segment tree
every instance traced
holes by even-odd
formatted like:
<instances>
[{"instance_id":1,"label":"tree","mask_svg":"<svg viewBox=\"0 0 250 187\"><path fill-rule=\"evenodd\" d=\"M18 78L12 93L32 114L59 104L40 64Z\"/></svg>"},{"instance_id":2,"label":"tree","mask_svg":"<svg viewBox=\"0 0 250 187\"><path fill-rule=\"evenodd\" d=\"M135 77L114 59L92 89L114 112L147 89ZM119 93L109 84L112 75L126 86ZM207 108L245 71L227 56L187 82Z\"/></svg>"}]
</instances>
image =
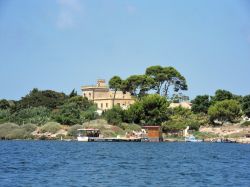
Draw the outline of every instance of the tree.
<instances>
[{"instance_id":1,"label":"tree","mask_svg":"<svg viewBox=\"0 0 250 187\"><path fill-rule=\"evenodd\" d=\"M16 103L16 108L17 110L22 108L37 107L42 106L46 107L50 109L54 109L63 104L65 102L68 97L63 93L61 93L50 90L39 91L37 88L34 88L29 94L24 97L20 98L22 99Z\"/></svg>"},{"instance_id":2,"label":"tree","mask_svg":"<svg viewBox=\"0 0 250 187\"><path fill-rule=\"evenodd\" d=\"M222 100L224 101L219 101L217 102L213 105L209 107L208 112L209 117L211 122L213 122L216 120L217 120L223 123L228 121L229 122L233 122L238 119L241 115L241 109L239 103L235 100Z\"/></svg>"},{"instance_id":3,"label":"tree","mask_svg":"<svg viewBox=\"0 0 250 187\"><path fill-rule=\"evenodd\" d=\"M123 80L122 89L125 93L126 91L131 93L131 95L136 96L140 98L146 95L147 91L148 91L153 88L154 83L154 79L149 76L145 75L131 75L133 76L129 76L124 82Z\"/></svg>"},{"instance_id":4,"label":"tree","mask_svg":"<svg viewBox=\"0 0 250 187\"><path fill-rule=\"evenodd\" d=\"M159 125L163 122L167 120L168 120L168 108L169 104L165 97L163 97L157 94L150 94L152 95L147 95L141 98L141 100L135 102L135 104L131 105L126 114L128 115L126 118L134 120L131 122L139 123L143 125L145 124L152 125Z\"/></svg>"},{"instance_id":5,"label":"tree","mask_svg":"<svg viewBox=\"0 0 250 187\"><path fill-rule=\"evenodd\" d=\"M167 97L168 96L168 92L170 87L173 86L174 91L177 92L181 90L186 90L188 89L185 78L175 69L176 68L171 67L152 66L146 69L146 75L147 75L153 78L155 82L154 86L154 90L155 88L157 94L161 94Z\"/></svg>"},{"instance_id":6,"label":"tree","mask_svg":"<svg viewBox=\"0 0 250 187\"><path fill-rule=\"evenodd\" d=\"M245 115L249 117L250 117L250 95L247 95L243 97L242 102L242 109Z\"/></svg>"},{"instance_id":7,"label":"tree","mask_svg":"<svg viewBox=\"0 0 250 187\"><path fill-rule=\"evenodd\" d=\"M106 111L104 115L105 118L109 124L116 125L120 125L122 122L124 112L121 108L120 106L115 106L111 109Z\"/></svg>"},{"instance_id":8,"label":"tree","mask_svg":"<svg viewBox=\"0 0 250 187\"><path fill-rule=\"evenodd\" d=\"M60 123L69 125L80 124L86 121L88 121L96 118L96 116L97 116L95 112L96 110L96 106L90 100L89 102L87 98L80 96L77 96L70 98L62 105L58 107L58 109L53 112L53 117L56 121Z\"/></svg>"},{"instance_id":9,"label":"tree","mask_svg":"<svg viewBox=\"0 0 250 187\"><path fill-rule=\"evenodd\" d=\"M121 89L122 85L122 80L119 76L116 76L112 77L109 81L109 85L110 89L113 89L114 93L112 105L114 107L115 98L116 94L117 91Z\"/></svg>"},{"instance_id":10,"label":"tree","mask_svg":"<svg viewBox=\"0 0 250 187\"><path fill-rule=\"evenodd\" d=\"M207 113L208 111L209 106L211 105L210 100L208 95L199 95L193 100L192 101L192 108L191 110L195 113Z\"/></svg>"},{"instance_id":11,"label":"tree","mask_svg":"<svg viewBox=\"0 0 250 187\"><path fill-rule=\"evenodd\" d=\"M74 88L69 95L70 98L73 97L77 96L77 92Z\"/></svg>"},{"instance_id":12,"label":"tree","mask_svg":"<svg viewBox=\"0 0 250 187\"><path fill-rule=\"evenodd\" d=\"M215 96L211 97L211 101L214 105L217 101L229 100L234 99L233 94L230 92L226 90L223 90L219 89L215 92Z\"/></svg>"},{"instance_id":13,"label":"tree","mask_svg":"<svg viewBox=\"0 0 250 187\"><path fill-rule=\"evenodd\" d=\"M7 100L3 99L1 100L0 101L0 109L9 109L11 107L9 102Z\"/></svg>"}]
</instances>

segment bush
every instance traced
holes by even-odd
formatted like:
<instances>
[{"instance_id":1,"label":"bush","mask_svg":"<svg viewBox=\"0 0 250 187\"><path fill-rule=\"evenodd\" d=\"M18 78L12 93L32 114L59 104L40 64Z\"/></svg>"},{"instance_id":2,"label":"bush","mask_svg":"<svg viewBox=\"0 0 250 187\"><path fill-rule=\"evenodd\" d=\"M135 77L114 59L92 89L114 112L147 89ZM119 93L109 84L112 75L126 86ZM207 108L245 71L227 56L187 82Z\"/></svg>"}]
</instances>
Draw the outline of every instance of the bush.
<instances>
[{"instance_id":1,"label":"bush","mask_svg":"<svg viewBox=\"0 0 250 187\"><path fill-rule=\"evenodd\" d=\"M120 125L122 123L123 115L123 109L122 111L121 107L117 106L115 106L111 109L106 111L105 114L105 118L109 124L116 125Z\"/></svg>"},{"instance_id":2,"label":"bush","mask_svg":"<svg viewBox=\"0 0 250 187\"><path fill-rule=\"evenodd\" d=\"M212 122L214 122L216 120L223 122L233 122L239 118L241 114L241 109L239 104L238 101L234 100L222 100L224 101L219 101L217 102L213 105L209 107L208 114L211 121Z\"/></svg>"},{"instance_id":3,"label":"bush","mask_svg":"<svg viewBox=\"0 0 250 187\"><path fill-rule=\"evenodd\" d=\"M19 129L19 126L17 124L11 123L3 123L5 124L1 124L0 127L0 139L8 139L9 134L14 130L17 129Z\"/></svg>"},{"instance_id":4,"label":"bush","mask_svg":"<svg viewBox=\"0 0 250 187\"><path fill-rule=\"evenodd\" d=\"M41 107L41 106L39 107L33 107L21 109L17 111L11 115L11 121L16 123L20 125L21 124L29 123L40 124L38 125L44 124L50 120L50 118L51 114L49 109L45 107Z\"/></svg>"},{"instance_id":5,"label":"bush","mask_svg":"<svg viewBox=\"0 0 250 187\"><path fill-rule=\"evenodd\" d=\"M0 109L0 124L3 123L8 122L10 119L11 114L9 109Z\"/></svg>"},{"instance_id":6,"label":"bush","mask_svg":"<svg viewBox=\"0 0 250 187\"><path fill-rule=\"evenodd\" d=\"M75 125L74 125L69 128L68 133L69 136L73 136L74 137L78 135L78 133L77 129L80 129L84 127L81 125L77 125L79 124Z\"/></svg>"},{"instance_id":7,"label":"bush","mask_svg":"<svg viewBox=\"0 0 250 187\"><path fill-rule=\"evenodd\" d=\"M121 128L127 132L136 131L140 131L141 130L141 126L140 126L136 124L132 124L122 123L120 126Z\"/></svg>"},{"instance_id":8,"label":"bush","mask_svg":"<svg viewBox=\"0 0 250 187\"><path fill-rule=\"evenodd\" d=\"M241 126L244 127L250 126L250 121L246 121L242 123Z\"/></svg>"},{"instance_id":9,"label":"bush","mask_svg":"<svg viewBox=\"0 0 250 187\"><path fill-rule=\"evenodd\" d=\"M8 134L6 138L9 139L24 139L28 137L29 133L26 132L25 129L17 128L15 129L14 129Z\"/></svg>"},{"instance_id":10,"label":"bush","mask_svg":"<svg viewBox=\"0 0 250 187\"><path fill-rule=\"evenodd\" d=\"M51 133L55 133L61 129L62 127L59 123L53 122L49 122L47 123L43 126L41 128L41 132L43 133L47 132Z\"/></svg>"},{"instance_id":11,"label":"bush","mask_svg":"<svg viewBox=\"0 0 250 187\"><path fill-rule=\"evenodd\" d=\"M181 121L174 120L170 120L170 121L165 122L162 124L162 128L164 132L173 132L182 130L186 128L186 126L185 122Z\"/></svg>"},{"instance_id":12,"label":"bush","mask_svg":"<svg viewBox=\"0 0 250 187\"><path fill-rule=\"evenodd\" d=\"M26 132L30 133L36 130L37 126L34 124L25 124L19 127L25 130L25 132Z\"/></svg>"}]
</instances>

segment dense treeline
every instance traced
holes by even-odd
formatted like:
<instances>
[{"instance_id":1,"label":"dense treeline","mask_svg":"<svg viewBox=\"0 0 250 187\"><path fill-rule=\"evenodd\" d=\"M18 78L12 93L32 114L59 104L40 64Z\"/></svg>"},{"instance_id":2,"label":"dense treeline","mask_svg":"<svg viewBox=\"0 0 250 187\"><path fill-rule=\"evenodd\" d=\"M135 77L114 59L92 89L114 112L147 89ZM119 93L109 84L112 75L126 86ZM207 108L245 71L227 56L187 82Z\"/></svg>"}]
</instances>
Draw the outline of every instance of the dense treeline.
<instances>
[{"instance_id":1,"label":"dense treeline","mask_svg":"<svg viewBox=\"0 0 250 187\"><path fill-rule=\"evenodd\" d=\"M20 125L30 123L41 125L46 123L50 121L54 121L59 123L68 125L79 124L89 120L95 119L96 115L96 108L94 104L85 98L81 96L77 96L77 94L74 90L68 95L54 91L50 90L41 91L37 89L33 89L29 94L17 101L8 101L4 99L0 101L0 123L8 122L12 122Z\"/></svg>"},{"instance_id":2,"label":"dense treeline","mask_svg":"<svg viewBox=\"0 0 250 187\"><path fill-rule=\"evenodd\" d=\"M188 126L194 130L198 130L200 126L205 124L220 125L226 123L234 123L240 121L242 116L250 117L250 95L244 96L239 96L225 90L218 89L213 96L205 95L196 96L192 101L192 110L179 107L175 108L169 108L170 102L179 102L183 99L181 92L188 89L185 77L173 67L150 66L146 70L144 75L132 75L123 81L119 76L112 77L109 82L109 86L114 92L114 100L117 91L130 92L135 99L135 103L126 110L122 110L119 106L115 106L111 109L103 112L103 116L98 116L96 105L82 96L78 96L74 89L69 95L51 90L39 90L35 88L26 95L17 101L0 100L0 125L0 130L5 129L6 133L9 133L9 137L21 137L25 138L35 127L44 125L41 129L44 131L56 131L60 125L73 125L80 124L98 118L105 118L111 124L120 126L123 122L132 124L145 125L161 125L163 130L167 132L175 132L183 129ZM16 136L12 135L13 131Z\"/></svg>"}]
</instances>

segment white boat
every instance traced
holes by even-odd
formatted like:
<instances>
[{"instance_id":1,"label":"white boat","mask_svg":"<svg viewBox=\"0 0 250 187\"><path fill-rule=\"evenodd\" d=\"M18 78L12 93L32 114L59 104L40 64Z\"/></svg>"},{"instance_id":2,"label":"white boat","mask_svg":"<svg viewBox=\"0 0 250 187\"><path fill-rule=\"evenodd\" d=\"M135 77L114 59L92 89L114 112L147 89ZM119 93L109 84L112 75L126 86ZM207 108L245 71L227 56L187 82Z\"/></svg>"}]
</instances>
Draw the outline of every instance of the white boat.
<instances>
[{"instance_id":1,"label":"white boat","mask_svg":"<svg viewBox=\"0 0 250 187\"><path fill-rule=\"evenodd\" d=\"M78 133L77 139L78 141L87 142L94 139L94 138L98 138L100 133L99 129L77 129Z\"/></svg>"},{"instance_id":2,"label":"white boat","mask_svg":"<svg viewBox=\"0 0 250 187\"><path fill-rule=\"evenodd\" d=\"M185 142L202 142L202 140L196 139L193 135L189 135L191 136L185 137Z\"/></svg>"}]
</instances>

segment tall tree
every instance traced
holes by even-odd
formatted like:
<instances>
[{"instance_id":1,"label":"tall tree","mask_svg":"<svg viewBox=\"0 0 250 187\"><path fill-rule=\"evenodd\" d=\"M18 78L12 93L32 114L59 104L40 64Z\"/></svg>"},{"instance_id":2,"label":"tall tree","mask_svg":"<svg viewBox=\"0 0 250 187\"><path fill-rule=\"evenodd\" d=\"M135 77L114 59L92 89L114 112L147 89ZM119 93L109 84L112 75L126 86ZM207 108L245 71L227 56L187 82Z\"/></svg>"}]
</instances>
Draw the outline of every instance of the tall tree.
<instances>
[{"instance_id":1,"label":"tall tree","mask_svg":"<svg viewBox=\"0 0 250 187\"><path fill-rule=\"evenodd\" d=\"M146 69L146 75L147 75L153 78L155 82L154 86L154 90L155 88L157 94L161 94L167 97L168 95L169 89L172 85L175 92L177 92L181 90L186 90L188 89L185 78L178 72L175 68L171 67L151 66Z\"/></svg>"},{"instance_id":2,"label":"tall tree","mask_svg":"<svg viewBox=\"0 0 250 187\"><path fill-rule=\"evenodd\" d=\"M124 92L127 91L131 93L131 95L136 96L140 98L146 95L147 91L149 91L154 85L155 84L154 79L149 76L145 75L132 75L125 80L122 85L122 89Z\"/></svg>"},{"instance_id":3,"label":"tall tree","mask_svg":"<svg viewBox=\"0 0 250 187\"><path fill-rule=\"evenodd\" d=\"M70 98L77 96L77 92L74 88L69 95Z\"/></svg>"},{"instance_id":4,"label":"tall tree","mask_svg":"<svg viewBox=\"0 0 250 187\"><path fill-rule=\"evenodd\" d=\"M193 100L192 101L192 108L191 110L195 113L205 113L205 115L208 111L209 106L211 105L210 99L208 95L199 95Z\"/></svg>"},{"instance_id":5,"label":"tall tree","mask_svg":"<svg viewBox=\"0 0 250 187\"><path fill-rule=\"evenodd\" d=\"M113 90L114 92L114 93L112 104L113 108L114 106L115 99L116 95L116 92L119 90L121 90L123 80L122 82L122 79L118 76L113 76L109 81L109 88Z\"/></svg>"}]
</instances>

